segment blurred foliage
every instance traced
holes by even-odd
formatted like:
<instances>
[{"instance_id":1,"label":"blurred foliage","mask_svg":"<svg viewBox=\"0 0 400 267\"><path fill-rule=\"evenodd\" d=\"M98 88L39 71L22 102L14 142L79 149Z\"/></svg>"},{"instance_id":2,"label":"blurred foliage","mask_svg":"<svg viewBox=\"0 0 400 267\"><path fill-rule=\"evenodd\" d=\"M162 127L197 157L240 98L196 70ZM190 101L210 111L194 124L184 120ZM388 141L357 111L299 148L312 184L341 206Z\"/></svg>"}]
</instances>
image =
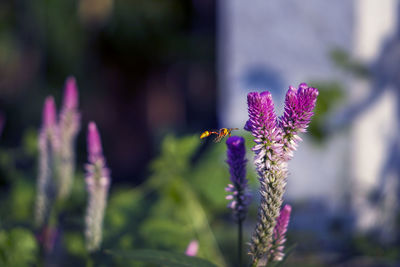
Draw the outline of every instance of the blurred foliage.
<instances>
[{"instance_id":1,"label":"blurred foliage","mask_svg":"<svg viewBox=\"0 0 400 267\"><path fill-rule=\"evenodd\" d=\"M123 186L112 186L105 217L103 247L114 250L133 250L147 248L183 253L191 240L198 240L200 245L198 256L211 261L219 266L233 266L235 257L236 228L226 207L225 193L224 189L229 180L228 167L225 162L225 142L202 144L197 135L178 138L170 135L165 137L160 147L159 156L154 159L149 167L150 174L146 182L134 188ZM4 240L14 240L13 228L18 224L26 235L23 239L33 241L34 247L25 246L20 249L32 249L26 252L27 261L41 262L44 254L40 254L35 236L40 234L32 223L36 187L35 160L37 131L27 130L23 137L22 148L0 150L0 169L3 174L0 200L0 227ZM84 231L84 217L86 206L86 194L82 172L80 169L75 178L71 198L59 207L58 237L56 246L69 263L81 265L92 257L95 265L100 262L104 265L127 266L126 261L121 258L111 259L100 253L89 257L85 249ZM255 182L252 166L248 168L252 180L251 185ZM3 251L18 250L18 247L6 247ZM12 254L7 252L8 257L3 259L11 262ZM18 168L23 162L28 168ZM142 266L133 262L131 266ZM12 241L4 241L6 245ZM219 247L224 247L223 253Z\"/></svg>"},{"instance_id":2,"label":"blurred foliage","mask_svg":"<svg viewBox=\"0 0 400 267\"><path fill-rule=\"evenodd\" d=\"M177 253L161 251L153 250L135 250L131 251L105 251L114 257L121 258L125 260L132 261L137 261L149 263L153 263L155 266L176 267L189 267L193 266L200 267L216 267L216 265L202 259L196 258L198 257L187 256L182 253Z\"/></svg>"},{"instance_id":3,"label":"blurred foliage","mask_svg":"<svg viewBox=\"0 0 400 267\"><path fill-rule=\"evenodd\" d=\"M0 230L0 266L28 266L34 264L37 260L38 250L38 246L34 236L29 230L21 228L14 228L7 231L3 230Z\"/></svg>"},{"instance_id":4,"label":"blurred foliage","mask_svg":"<svg viewBox=\"0 0 400 267\"><path fill-rule=\"evenodd\" d=\"M318 88L319 94L315 111L315 114L310 124L309 129L313 138L319 142L325 141L328 136L328 133L326 128L328 115L330 115L338 105L344 101L346 96L345 93L346 91L342 83L335 81L314 81L309 84L313 87ZM363 63L352 58L348 52L340 48L336 48L331 51L329 55L333 63L337 68L354 77L364 79L371 78L371 72L369 67Z\"/></svg>"},{"instance_id":5,"label":"blurred foliage","mask_svg":"<svg viewBox=\"0 0 400 267\"><path fill-rule=\"evenodd\" d=\"M184 252L190 241L194 239L199 240L199 249L198 256L211 261L219 266L235 266L236 236L236 228L224 197L226 193L224 189L229 181L228 165L225 163L226 153L224 142L203 144L205 148L201 149L201 141L198 136L187 136L179 138L170 135L165 137L160 147L159 156L153 160L150 166L150 175L143 184L133 189L125 188L119 188L114 190L109 199L105 224L105 238L104 247L114 250L121 249L128 250L134 248L138 249L147 248ZM248 174L251 186L256 184L254 171L249 160ZM251 135L245 135L248 140L247 145L251 147ZM245 234L245 240L250 236Z\"/></svg>"},{"instance_id":6,"label":"blurred foliage","mask_svg":"<svg viewBox=\"0 0 400 267\"><path fill-rule=\"evenodd\" d=\"M219 195L224 194L223 190L227 180L221 182L221 177L216 178L208 176L204 170L194 170L191 163L191 159L196 152L200 144L198 136L191 136L178 139L172 136L167 136L161 146L160 156L155 159L150 166L151 174L144 184L134 189L122 190L111 196L106 219L106 228L115 229L115 235L122 237L116 242L108 243L106 238L105 247L112 247L112 244L120 244L126 249L134 246L139 248L148 247L167 250L183 251L192 239L197 239L200 244L199 256L214 261L220 266L224 266L224 259L220 251L214 234L209 224L213 219L213 215L206 211L201 197L210 193L204 193L205 187L198 187L193 182L195 177L201 177L203 181L208 180L221 185ZM132 233L130 239L124 236L129 229ZM130 212L131 216L126 217L127 213L122 211ZM215 186L207 187L212 190Z\"/></svg>"},{"instance_id":7,"label":"blurred foliage","mask_svg":"<svg viewBox=\"0 0 400 267\"><path fill-rule=\"evenodd\" d=\"M318 88L319 92L316 107L314 112L315 114L311 122L309 127L309 131L314 139L320 142L325 141L327 137L327 134L325 129L326 125L326 118L333 110L344 98L344 89L340 83L334 82L311 82L310 86Z\"/></svg>"},{"instance_id":8,"label":"blurred foliage","mask_svg":"<svg viewBox=\"0 0 400 267\"><path fill-rule=\"evenodd\" d=\"M38 265L47 261L54 263L61 259L70 265L105 266L147 266L151 263L158 267L159 260L167 255L175 255L167 260L182 259L192 261L206 262L196 258L189 259L182 254L191 240L198 240L199 246L198 257L209 261L218 266L236 266L236 227L226 206L225 193L224 189L229 180L228 166L225 162L226 150L224 142L218 143L205 142L196 136L177 137L170 135L166 136L161 144L159 154L151 163L149 176L145 183L133 188L119 185L111 187L104 225L103 251L97 253L90 255L86 252L84 236L84 217L86 206L86 194L82 170L77 172L71 197L63 206L59 216L58 229L59 236L56 241L57 254L47 258L40 249L39 234L32 224L33 213L32 209L35 198L35 178L33 165L27 163L35 162L36 133L29 129L24 136L23 147L16 149L0 150L0 169L3 174L0 198L0 266L17 266ZM378 243L374 243L363 236L354 240L350 247L355 255L367 255L393 261L398 259L395 247L380 249ZM244 237L246 242L253 229L258 200L254 199L249 216L244 228ZM319 266L325 261L303 254L297 255L296 251L287 261L287 266L296 266L296 259L300 259L302 263L320 262ZM320 108L322 115L331 108L324 105L324 97L331 98L337 93L320 86L323 95ZM249 160L248 173L251 187L258 187L251 161L252 153L247 154ZM246 144L250 152L252 136L246 133ZM152 256L150 252L144 254L143 249L153 249L159 251ZM28 168L18 169L19 164L27 164ZM104 251L110 251L117 255L111 256ZM259 196L254 192L255 199Z\"/></svg>"},{"instance_id":9,"label":"blurred foliage","mask_svg":"<svg viewBox=\"0 0 400 267\"><path fill-rule=\"evenodd\" d=\"M116 180L138 184L144 179L145 168L150 160L154 156L152 138L159 128L152 126L147 115L148 110L163 110L171 102L177 110L169 114L168 120L163 120L163 111L156 113L168 129L183 129L206 122L215 124L215 84L214 80L215 36L215 3L211 1L201 2L178 0L130 0L83 0L29 1L0 1L0 109L6 116L8 124L2 136L3 145L10 146L19 146L26 125L39 125L40 107L45 97L50 94L60 100L62 83L68 75L76 76L80 90L83 125L89 120L95 120L100 125L104 125L105 147L110 143L116 143L113 138L126 138L126 145L109 145L109 153L115 155L108 161L115 167ZM148 96L159 90L168 95L177 95L182 98L157 103L150 101ZM77 159L81 164L85 160L82 153L77 153ZM133 123L127 123L122 113L127 115ZM121 134L117 137L111 134L115 129ZM121 159L131 154L129 163ZM83 152L84 145L79 145L78 152ZM77 141L81 144L85 141L80 136ZM202 83L193 82L198 76ZM135 179L128 180L133 172ZM192 102L200 105L188 105Z\"/></svg>"},{"instance_id":10,"label":"blurred foliage","mask_svg":"<svg viewBox=\"0 0 400 267\"><path fill-rule=\"evenodd\" d=\"M376 259L385 259L390 261L393 263L400 260L400 253L399 255L400 248L399 246L387 245L383 245L382 242L377 241L373 236L361 235L356 235L352 240L352 244L354 248L355 254L367 256Z\"/></svg>"},{"instance_id":11,"label":"blurred foliage","mask_svg":"<svg viewBox=\"0 0 400 267\"><path fill-rule=\"evenodd\" d=\"M330 57L331 59L336 66L341 69L359 78L369 78L371 75L369 68L363 63L358 61L351 58L348 52L342 49L338 48L331 50Z\"/></svg>"}]
</instances>

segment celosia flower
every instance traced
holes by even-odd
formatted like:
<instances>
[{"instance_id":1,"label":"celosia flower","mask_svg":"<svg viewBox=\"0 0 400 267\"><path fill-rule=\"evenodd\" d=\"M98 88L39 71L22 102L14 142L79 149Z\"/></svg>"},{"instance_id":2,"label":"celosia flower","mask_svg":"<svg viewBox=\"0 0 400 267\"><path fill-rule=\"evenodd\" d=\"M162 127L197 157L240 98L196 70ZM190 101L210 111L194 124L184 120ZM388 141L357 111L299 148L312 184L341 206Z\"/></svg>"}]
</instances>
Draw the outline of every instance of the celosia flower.
<instances>
[{"instance_id":1,"label":"celosia flower","mask_svg":"<svg viewBox=\"0 0 400 267\"><path fill-rule=\"evenodd\" d=\"M55 178L54 180L55 170L54 163L57 144L57 132L56 109L53 97L50 96L46 98L43 110L42 121L42 126L39 135L39 173L37 183L37 194L35 216L35 220L38 227L44 224L47 220L49 213L50 203L54 197L55 191Z\"/></svg>"},{"instance_id":2,"label":"celosia flower","mask_svg":"<svg viewBox=\"0 0 400 267\"><path fill-rule=\"evenodd\" d=\"M227 162L229 166L231 184L229 184L225 191L232 193L226 197L227 199L232 200L227 207L232 208L234 216L237 221L243 221L245 218L247 212L247 208L250 202L250 195L247 191L247 185L248 181L246 178L246 165L247 161L245 157L245 142L243 137L233 136L228 138L226 142L227 146Z\"/></svg>"},{"instance_id":3,"label":"celosia flower","mask_svg":"<svg viewBox=\"0 0 400 267\"><path fill-rule=\"evenodd\" d=\"M71 109L69 110L77 109L78 107L78 92L75 78L71 76L67 78L65 83L64 92L63 105L65 109Z\"/></svg>"},{"instance_id":4,"label":"celosia flower","mask_svg":"<svg viewBox=\"0 0 400 267\"><path fill-rule=\"evenodd\" d=\"M288 227L292 207L289 205L285 205L281 211L279 216L277 219L276 225L274 231L274 237L273 248L270 252L269 258L273 261L280 261L283 259L284 255L283 251L284 249L284 245L286 241L286 234Z\"/></svg>"},{"instance_id":5,"label":"celosia flower","mask_svg":"<svg viewBox=\"0 0 400 267\"><path fill-rule=\"evenodd\" d=\"M56 118L56 109L54 99L51 95L45 99L45 102L42 117L42 129L44 129L49 133L50 131L54 131L55 128L57 123Z\"/></svg>"},{"instance_id":6,"label":"celosia flower","mask_svg":"<svg viewBox=\"0 0 400 267\"><path fill-rule=\"evenodd\" d=\"M75 169L75 156L74 149L76 137L80 128L80 115L78 111L78 92L75 79L72 77L68 77L65 83L63 105L60 114L60 121L59 125L60 133L60 146L59 155L60 159L59 172L59 187L58 197L65 198L69 195L72 187Z\"/></svg>"},{"instance_id":7,"label":"celosia flower","mask_svg":"<svg viewBox=\"0 0 400 267\"><path fill-rule=\"evenodd\" d=\"M318 92L316 88L310 88L305 84L301 84L298 90L292 87L288 91L285 103L285 113L278 121L274 111L274 107L271 94L268 92L259 93L255 92L248 94L248 105L249 119L246 123L245 130L250 131L255 138L254 140L256 144L253 148L255 155L254 163L259 177L261 200L256 228L253 234L249 253L253 256L253 265L257 265L260 260L266 260L268 250L271 249L273 240L273 232L276 225L283 199L283 194L285 190L287 174L287 162L292 156L293 151L296 147L296 143L300 139L297 134L305 131L311 119L315 105Z\"/></svg>"},{"instance_id":8,"label":"celosia flower","mask_svg":"<svg viewBox=\"0 0 400 267\"><path fill-rule=\"evenodd\" d=\"M96 126L94 122L90 122L88 128L88 134L87 138L88 148L88 160L89 162L86 166L87 173L85 178L88 194L88 203L86 217L86 229L85 233L86 237L86 248L91 252L96 250L100 247L102 239L102 229L103 219L107 201L107 197L110 184L110 173L108 168L106 168L105 161L103 155L100 137Z\"/></svg>"},{"instance_id":9,"label":"celosia flower","mask_svg":"<svg viewBox=\"0 0 400 267\"><path fill-rule=\"evenodd\" d=\"M188 256L192 256L192 257L197 255L198 250L199 246L199 244L197 240L192 240L188 245L186 250L185 253Z\"/></svg>"},{"instance_id":10,"label":"celosia flower","mask_svg":"<svg viewBox=\"0 0 400 267\"><path fill-rule=\"evenodd\" d=\"M273 230L275 226L281 204L285 184L286 170L281 158L282 151L280 142L281 140L281 133L278 127L277 118L274 111L274 107L271 94L267 92L260 93L248 93L249 120L246 124L245 129L251 131L255 139L256 144L253 148L255 155L254 163L259 176L261 200L258 216L258 220L256 228L251 240L250 253L253 257L253 261L257 261L265 255L272 241Z\"/></svg>"},{"instance_id":11,"label":"celosia flower","mask_svg":"<svg viewBox=\"0 0 400 267\"><path fill-rule=\"evenodd\" d=\"M279 125L283 133L282 139L283 147L283 156L285 160L291 159L293 155L293 151L296 150L297 142L301 140L297 133L305 132L310 122L313 115L313 109L315 108L318 91L316 88L308 87L307 83L301 83L298 89L290 86L285 99L285 106L284 115L280 119L280 123Z\"/></svg>"}]
</instances>

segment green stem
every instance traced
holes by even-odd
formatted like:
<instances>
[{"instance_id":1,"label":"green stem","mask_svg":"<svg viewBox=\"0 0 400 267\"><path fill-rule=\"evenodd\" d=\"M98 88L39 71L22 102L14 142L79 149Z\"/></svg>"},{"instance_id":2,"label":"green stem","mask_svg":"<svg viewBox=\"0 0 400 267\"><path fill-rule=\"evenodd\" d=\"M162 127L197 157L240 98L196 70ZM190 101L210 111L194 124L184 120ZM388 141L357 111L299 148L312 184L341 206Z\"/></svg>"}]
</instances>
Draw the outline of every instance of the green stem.
<instances>
[{"instance_id":1,"label":"green stem","mask_svg":"<svg viewBox=\"0 0 400 267\"><path fill-rule=\"evenodd\" d=\"M94 266L94 262L91 256L92 255L88 255L86 259L86 267L92 267Z\"/></svg>"},{"instance_id":2,"label":"green stem","mask_svg":"<svg viewBox=\"0 0 400 267\"><path fill-rule=\"evenodd\" d=\"M239 220L238 225L238 259L239 267L242 267L242 220Z\"/></svg>"}]
</instances>

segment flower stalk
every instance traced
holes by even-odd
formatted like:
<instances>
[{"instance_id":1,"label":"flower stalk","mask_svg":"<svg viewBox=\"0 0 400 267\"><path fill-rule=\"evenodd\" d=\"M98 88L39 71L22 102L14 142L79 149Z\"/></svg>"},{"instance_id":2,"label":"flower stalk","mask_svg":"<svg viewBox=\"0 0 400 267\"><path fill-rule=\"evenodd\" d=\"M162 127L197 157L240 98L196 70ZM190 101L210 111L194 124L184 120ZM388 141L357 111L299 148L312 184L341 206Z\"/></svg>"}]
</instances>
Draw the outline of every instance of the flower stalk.
<instances>
[{"instance_id":1,"label":"flower stalk","mask_svg":"<svg viewBox=\"0 0 400 267\"><path fill-rule=\"evenodd\" d=\"M80 115L78 111L78 93L75 80L72 76L66 80L63 103L59 117L59 121L57 121L57 116L54 98L50 96L46 98L43 112L42 125L39 134L39 173L37 183L37 195L35 213L35 224L39 227L49 223L49 219L57 221L59 201L67 198L70 193L75 170L75 140L80 127Z\"/></svg>"},{"instance_id":2,"label":"flower stalk","mask_svg":"<svg viewBox=\"0 0 400 267\"><path fill-rule=\"evenodd\" d=\"M42 119L42 125L39 134L39 170L37 184L37 190L35 212L35 224L39 227L46 223L49 218L51 208L51 204L55 196L56 191L54 175L55 177L55 154L58 148L57 131L56 110L54 98L50 96L46 98L44 105Z\"/></svg>"},{"instance_id":3,"label":"flower stalk","mask_svg":"<svg viewBox=\"0 0 400 267\"><path fill-rule=\"evenodd\" d=\"M257 144L252 149L255 154L254 162L259 177L261 198L260 205L258 212L258 219L256 227L251 239L249 253L252 257L253 266L267 266L270 253L274 240L274 231L283 201L283 195L285 191L287 175L288 175L287 166L288 162L292 157L298 143L301 139L298 134L306 131L312 116L318 94L317 89L309 87L305 83L301 83L298 89L290 87L286 95L284 115L278 119L275 113L271 94L268 91L260 93L256 92L249 93L247 97L249 118L244 129L250 131L255 138L254 141ZM273 257L272 260L279 260L281 257Z\"/></svg>"},{"instance_id":4,"label":"flower stalk","mask_svg":"<svg viewBox=\"0 0 400 267\"><path fill-rule=\"evenodd\" d=\"M103 155L101 142L99 133L94 122L90 122L88 126L87 145L88 143L88 163L86 166L86 176L85 180L88 193L88 202L85 221L86 225L86 229L85 233L86 239L86 247L89 252L93 252L99 249L102 241L102 231L103 219L107 202L107 197L110 184L110 172L105 164L105 160Z\"/></svg>"},{"instance_id":5,"label":"flower stalk","mask_svg":"<svg viewBox=\"0 0 400 267\"><path fill-rule=\"evenodd\" d=\"M242 253L242 225L247 213L247 209L252 197L248 192L248 181L246 177L246 165L247 161L245 157L245 142L243 137L233 136L228 138L226 142L227 148L227 162L229 166L230 178L231 183L226 187L226 191L231 193L225 198L232 201L227 205L233 212L233 216L238 224L238 261L240 267L242 261L241 257Z\"/></svg>"},{"instance_id":6,"label":"flower stalk","mask_svg":"<svg viewBox=\"0 0 400 267\"><path fill-rule=\"evenodd\" d=\"M60 146L59 155L60 159L59 172L59 185L58 198L62 199L66 199L70 194L73 183L73 181L75 170L75 155L74 151L76 138L80 128L80 115L78 111L78 93L75 77L68 77L65 83L64 95L62 108L60 114L59 130Z\"/></svg>"}]
</instances>

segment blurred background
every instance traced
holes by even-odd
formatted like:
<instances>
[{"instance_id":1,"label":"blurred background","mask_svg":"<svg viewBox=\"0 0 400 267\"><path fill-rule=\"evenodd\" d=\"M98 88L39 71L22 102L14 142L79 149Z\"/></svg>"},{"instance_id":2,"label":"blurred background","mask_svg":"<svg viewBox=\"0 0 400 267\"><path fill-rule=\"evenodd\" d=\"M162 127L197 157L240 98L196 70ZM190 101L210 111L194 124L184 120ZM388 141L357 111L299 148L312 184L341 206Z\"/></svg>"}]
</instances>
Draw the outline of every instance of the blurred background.
<instances>
[{"instance_id":1,"label":"blurred background","mask_svg":"<svg viewBox=\"0 0 400 267\"><path fill-rule=\"evenodd\" d=\"M373 0L301 1L179 0L79 0L37 1L0 1L0 107L3 123L0 141L0 247L16 255L27 254L26 262L34 262L40 253L31 221L37 171L37 136L41 121L42 106L46 95L53 95L59 108L66 76L75 75L79 87L82 127L77 144L77 172L73 199L60 219L63 234L51 261L63 259L72 264L82 263L85 256L82 232L86 196L83 179L83 165L86 161L86 124L95 120L99 128L108 165L112 171L112 184L106 216L103 248L154 248L183 251L192 238L200 241L199 256L223 266L235 266L235 226L226 207L224 188L229 178L225 157L225 144L197 139L202 131L224 127L242 128L247 118L247 92L268 90L272 92L277 112L281 114L287 86L306 82L320 90L315 117L292 161L285 200L293 206L288 244L298 244L287 262L288 266L400 266L400 214L398 202L400 197L400 21L400 7L397 0ZM246 241L252 232L256 218L257 200L256 196L245 226ZM253 156L248 149L248 173L255 196L258 184L251 162ZM243 131L233 132L246 137L248 148L252 146L251 137Z\"/></svg>"}]
</instances>

